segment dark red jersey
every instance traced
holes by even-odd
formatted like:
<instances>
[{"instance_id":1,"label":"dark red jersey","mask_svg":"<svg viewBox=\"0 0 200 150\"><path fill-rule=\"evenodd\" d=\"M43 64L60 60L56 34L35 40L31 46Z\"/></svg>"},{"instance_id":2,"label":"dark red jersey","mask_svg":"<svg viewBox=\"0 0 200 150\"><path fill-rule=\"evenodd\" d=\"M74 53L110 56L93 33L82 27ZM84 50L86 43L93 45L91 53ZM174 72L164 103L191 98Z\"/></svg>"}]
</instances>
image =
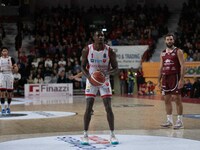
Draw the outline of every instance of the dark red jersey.
<instances>
[{"instance_id":1,"label":"dark red jersey","mask_svg":"<svg viewBox=\"0 0 200 150\"><path fill-rule=\"evenodd\" d=\"M178 52L179 49L178 48L174 48L174 50L172 52L168 53L167 54L166 50L163 50L161 55L162 57L163 63L162 74L164 75L175 74L179 74L180 72L180 65L177 52Z\"/></svg>"}]
</instances>

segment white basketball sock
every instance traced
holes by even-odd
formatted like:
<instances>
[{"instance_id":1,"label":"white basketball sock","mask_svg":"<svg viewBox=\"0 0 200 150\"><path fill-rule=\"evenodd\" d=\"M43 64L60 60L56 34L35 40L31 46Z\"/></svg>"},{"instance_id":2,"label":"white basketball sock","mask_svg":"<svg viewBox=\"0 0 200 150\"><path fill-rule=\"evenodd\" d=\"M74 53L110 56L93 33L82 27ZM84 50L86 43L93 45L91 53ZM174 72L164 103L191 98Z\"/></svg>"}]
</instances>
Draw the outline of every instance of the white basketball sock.
<instances>
[{"instance_id":1,"label":"white basketball sock","mask_svg":"<svg viewBox=\"0 0 200 150\"><path fill-rule=\"evenodd\" d=\"M172 115L167 115L167 120L171 122L172 124L173 122L173 120Z\"/></svg>"},{"instance_id":2,"label":"white basketball sock","mask_svg":"<svg viewBox=\"0 0 200 150\"><path fill-rule=\"evenodd\" d=\"M84 137L87 137L88 136L88 132L84 130L83 135L84 133Z\"/></svg>"},{"instance_id":3,"label":"white basketball sock","mask_svg":"<svg viewBox=\"0 0 200 150\"><path fill-rule=\"evenodd\" d=\"M182 122L182 115L178 115L177 117L177 121L178 120Z\"/></svg>"},{"instance_id":4,"label":"white basketball sock","mask_svg":"<svg viewBox=\"0 0 200 150\"><path fill-rule=\"evenodd\" d=\"M5 109L5 104L1 104L1 108L4 109Z\"/></svg>"}]
</instances>

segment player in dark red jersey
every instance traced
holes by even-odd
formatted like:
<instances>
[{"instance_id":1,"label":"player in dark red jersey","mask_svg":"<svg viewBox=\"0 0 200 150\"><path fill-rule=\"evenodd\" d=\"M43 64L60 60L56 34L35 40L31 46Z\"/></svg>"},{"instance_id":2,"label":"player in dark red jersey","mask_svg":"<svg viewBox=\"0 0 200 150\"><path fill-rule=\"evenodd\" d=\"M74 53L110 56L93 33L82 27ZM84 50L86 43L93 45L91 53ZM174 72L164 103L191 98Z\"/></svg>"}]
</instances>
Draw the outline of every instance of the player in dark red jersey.
<instances>
[{"instance_id":1,"label":"player in dark red jersey","mask_svg":"<svg viewBox=\"0 0 200 150\"><path fill-rule=\"evenodd\" d=\"M182 50L174 46L174 40L175 42L174 35L172 34L167 34L165 37L165 41L167 48L161 52L160 59L160 64L158 82L158 86L160 87L162 91L162 95L164 96L166 112L167 114L167 121L166 123L161 125L162 127L166 127L168 128L172 126L173 126L172 109L172 105L171 101L173 96L174 99L176 104L177 114L178 114L176 124L174 125L174 129L184 128L183 127L183 123L182 119L183 109L181 94L181 88L183 87L184 81L183 82L184 78L185 67L184 58ZM161 81L162 78L162 83Z\"/></svg>"}]
</instances>

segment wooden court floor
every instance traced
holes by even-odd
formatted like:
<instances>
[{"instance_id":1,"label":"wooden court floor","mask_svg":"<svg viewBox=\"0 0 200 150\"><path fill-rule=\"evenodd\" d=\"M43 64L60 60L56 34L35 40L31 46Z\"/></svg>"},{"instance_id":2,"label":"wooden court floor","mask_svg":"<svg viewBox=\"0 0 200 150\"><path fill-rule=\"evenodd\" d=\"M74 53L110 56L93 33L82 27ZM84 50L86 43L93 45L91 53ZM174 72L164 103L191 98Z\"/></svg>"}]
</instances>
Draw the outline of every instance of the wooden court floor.
<instances>
[{"instance_id":1,"label":"wooden court floor","mask_svg":"<svg viewBox=\"0 0 200 150\"><path fill-rule=\"evenodd\" d=\"M184 129L176 130L170 129L161 129L160 124L166 121L165 109L163 100L159 97L139 97L135 96L131 97L125 96L113 96L112 103L114 113L115 117L115 132L118 134L148 135L164 136L171 137L175 137L198 140L200 141L200 117L196 119L192 118L183 117L184 123ZM68 104L68 100L63 97L62 102L59 97L51 97L51 101L47 98L43 98L38 101L45 101L42 103L37 103L31 102L28 104L12 105L10 109L14 112L21 111L55 111L74 112L77 114L73 116L54 118L43 119L13 120L0 120L0 142L8 141L16 139L20 139L34 137L41 137L57 135L72 134L82 134L83 128L83 117L85 109L85 100L84 96L74 96L72 101ZM94 114L91 121L89 130L89 134L97 133L104 134L109 133L108 123L107 122L106 115L102 101L100 97L97 97L95 101L94 108ZM183 102L184 111L184 115L190 114L196 116L200 116L200 103L188 103ZM175 104L173 102L173 110L174 122L176 118Z\"/></svg>"}]
</instances>

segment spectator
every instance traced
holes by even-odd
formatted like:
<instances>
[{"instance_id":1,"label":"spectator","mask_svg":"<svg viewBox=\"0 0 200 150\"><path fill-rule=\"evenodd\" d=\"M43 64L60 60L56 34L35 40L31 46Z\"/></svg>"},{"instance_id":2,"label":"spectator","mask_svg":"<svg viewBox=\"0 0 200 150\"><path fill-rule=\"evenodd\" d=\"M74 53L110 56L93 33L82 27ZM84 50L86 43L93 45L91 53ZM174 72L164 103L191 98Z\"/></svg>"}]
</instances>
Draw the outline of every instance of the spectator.
<instances>
[{"instance_id":1,"label":"spectator","mask_svg":"<svg viewBox=\"0 0 200 150\"><path fill-rule=\"evenodd\" d=\"M139 68L137 71L136 75L137 83L137 88L138 92L139 90L140 85L144 83L145 81L144 76L143 78L143 73L142 68Z\"/></svg>"},{"instance_id":2,"label":"spectator","mask_svg":"<svg viewBox=\"0 0 200 150\"><path fill-rule=\"evenodd\" d=\"M28 78L27 81L28 84L34 84L33 74L31 73Z\"/></svg>"},{"instance_id":3,"label":"spectator","mask_svg":"<svg viewBox=\"0 0 200 150\"><path fill-rule=\"evenodd\" d=\"M147 84L147 90L148 88L147 94L150 95L154 95L155 94L155 90L156 84L155 85L152 81L148 81Z\"/></svg>"},{"instance_id":4,"label":"spectator","mask_svg":"<svg viewBox=\"0 0 200 150\"><path fill-rule=\"evenodd\" d=\"M140 85L138 93L138 95L147 95L147 82L144 82L144 83Z\"/></svg>"},{"instance_id":5,"label":"spectator","mask_svg":"<svg viewBox=\"0 0 200 150\"><path fill-rule=\"evenodd\" d=\"M128 95L132 95L134 91L135 79L135 73L133 69L134 68L130 68L128 72L128 76L127 80L128 84Z\"/></svg>"},{"instance_id":6,"label":"spectator","mask_svg":"<svg viewBox=\"0 0 200 150\"><path fill-rule=\"evenodd\" d=\"M38 75L34 78L34 81L33 79L34 84L40 84L44 83L44 81L42 77L41 78L40 74L36 74Z\"/></svg>"},{"instance_id":7,"label":"spectator","mask_svg":"<svg viewBox=\"0 0 200 150\"><path fill-rule=\"evenodd\" d=\"M57 74L56 73L52 73L51 75L51 79L50 79L49 83L57 83L58 79Z\"/></svg>"},{"instance_id":8,"label":"spectator","mask_svg":"<svg viewBox=\"0 0 200 150\"><path fill-rule=\"evenodd\" d=\"M68 83L68 81L65 74L65 70L62 70L59 74L57 81L57 83Z\"/></svg>"},{"instance_id":9,"label":"spectator","mask_svg":"<svg viewBox=\"0 0 200 150\"><path fill-rule=\"evenodd\" d=\"M48 55L45 61L45 67L50 67L50 69L53 65L53 63L49 56Z\"/></svg>"},{"instance_id":10,"label":"spectator","mask_svg":"<svg viewBox=\"0 0 200 150\"><path fill-rule=\"evenodd\" d=\"M127 78L125 73L124 70L120 70L119 76L120 86L120 93L122 96L125 92L125 90L126 82Z\"/></svg>"},{"instance_id":11,"label":"spectator","mask_svg":"<svg viewBox=\"0 0 200 150\"><path fill-rule=\"evenodd\" d=\"M191 94L191 98L199 98L200 96L200 79L199 78L195 78L194 81L194 82L192 86Z\"/></svg>"}]
</instances>

